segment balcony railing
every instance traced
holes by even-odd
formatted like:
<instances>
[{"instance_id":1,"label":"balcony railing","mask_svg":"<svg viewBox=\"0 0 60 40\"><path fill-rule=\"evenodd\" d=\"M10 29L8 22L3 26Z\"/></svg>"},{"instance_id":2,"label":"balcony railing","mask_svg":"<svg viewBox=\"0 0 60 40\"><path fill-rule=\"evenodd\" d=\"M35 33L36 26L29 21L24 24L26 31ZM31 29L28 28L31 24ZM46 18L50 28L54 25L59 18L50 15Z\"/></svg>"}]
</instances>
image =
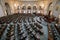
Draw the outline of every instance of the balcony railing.
<instances>
[{"instance_id":1,"label":"balcony railing","mask_svg":"<svg viewBox=\"0 0 60 40\"><path fill-rule=\"evenodd\" d=\"M41 10L20 10L17 12L22 13L43 13L43 11Z\"/></svg>"}]
</instances>

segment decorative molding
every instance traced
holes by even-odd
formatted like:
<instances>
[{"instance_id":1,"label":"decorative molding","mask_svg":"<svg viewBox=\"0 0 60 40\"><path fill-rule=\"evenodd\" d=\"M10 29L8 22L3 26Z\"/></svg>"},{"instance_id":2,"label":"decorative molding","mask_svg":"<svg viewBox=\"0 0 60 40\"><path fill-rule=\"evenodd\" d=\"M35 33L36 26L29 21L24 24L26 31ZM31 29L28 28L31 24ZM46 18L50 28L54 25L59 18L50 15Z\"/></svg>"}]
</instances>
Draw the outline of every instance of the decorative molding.
<instances>
[{"instance_id":1,"label":"decorative molding","mask_svg":"<svg viewBox=\"0 0 60 40\"><path fill-rule=\"evenodd\" d=\"M33 1L37 2L39 0L19 0L17 1L22 1L22 2L26 1L30 1L33 2Z\"/></svg>"}]
</instances>

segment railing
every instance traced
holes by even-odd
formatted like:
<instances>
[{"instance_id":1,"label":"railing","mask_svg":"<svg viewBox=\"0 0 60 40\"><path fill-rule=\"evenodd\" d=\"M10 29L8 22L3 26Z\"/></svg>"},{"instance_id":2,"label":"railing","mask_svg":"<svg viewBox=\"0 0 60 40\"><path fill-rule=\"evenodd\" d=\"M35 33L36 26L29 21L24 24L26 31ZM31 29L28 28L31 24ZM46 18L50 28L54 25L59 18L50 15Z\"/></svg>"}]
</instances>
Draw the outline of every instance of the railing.
<instances>
[{"instance_id":1,"label":"railing","mask_svg":"<svg viewBox=\"0 0 60 40\"><path fill-rule=\"evenodd\" d=\"M43 13L43 11L41 10L20 10L17 12L22 13Z\"/></svg>"}]
</instances>

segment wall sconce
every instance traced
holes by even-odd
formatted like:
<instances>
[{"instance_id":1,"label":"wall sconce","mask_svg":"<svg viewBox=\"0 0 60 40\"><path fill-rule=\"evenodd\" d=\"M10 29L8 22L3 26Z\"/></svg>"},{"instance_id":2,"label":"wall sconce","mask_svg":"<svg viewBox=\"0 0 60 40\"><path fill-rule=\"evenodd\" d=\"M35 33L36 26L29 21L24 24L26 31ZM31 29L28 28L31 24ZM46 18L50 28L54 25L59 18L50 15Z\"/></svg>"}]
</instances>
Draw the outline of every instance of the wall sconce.
<instances>
[{"instance_id":1,"label":"wall sconce","mask_svg":"<svg viewBox=\"0 0 60 40\"><path fill-rule=\"evenodd\" d=\"M44 8L44 4L42 2L41 7Z\"/></svg>"},{"instance_id":2,"label":"wall sconce","mask_svg":"<svg viewBox=\"0 0 60 40\"><path fill-rule=\"evenodd\" d=\"M19 4L18 3L14 3L14 7L17 8Z\"/></svg>"},{"instance_id":3,"label":"wall sconce","mask_svg":"<svg viewBox=\"0 0 60 40\"><path fill-rule=\"evenodd\" d=\"M17 7L17 4L14 4L14 7Z\"/></svg>"}]
</instances>

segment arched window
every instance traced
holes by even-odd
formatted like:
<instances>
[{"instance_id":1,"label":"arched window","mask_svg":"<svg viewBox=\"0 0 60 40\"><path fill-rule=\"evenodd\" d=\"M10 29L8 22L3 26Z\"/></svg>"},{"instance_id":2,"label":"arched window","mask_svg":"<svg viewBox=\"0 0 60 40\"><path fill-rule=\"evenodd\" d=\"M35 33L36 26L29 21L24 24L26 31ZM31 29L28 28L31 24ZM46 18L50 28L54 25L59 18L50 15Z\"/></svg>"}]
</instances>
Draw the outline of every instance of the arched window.
<instances>
[{"instance_id":1,"label":"arched window","mask_svg":"<svg viewBox=\"0 0 60 40\"><path fill-rule=\"evenodd\" d=\"M24 6L23 5L22 10L26 10L26 6Z\"/></svg>"},{"instance_id":2,"label":"arched window","mask_svg":"<svg viewBox=\"0 0 60 40\"><path fill-rule=\"evenodd\" d=\"M18 5L17 10L20 10L20 6L19 7Z\"/></svg>"},{"instance_id":3,"label":"arched window","mask_svg":"<svg viewBox=\"0 0 60 40\"><path fill-rule=\"evenodd\" d=\"M33 6L33 10L37 10L36 6Z\"/></svg>"},{"instance_id":4,"label":"arched window","mask_svg":"<svg viewBox=\"0 0 60 40\"><path fill-rule=\"evenodd\" d=\"M31 10L31 6L27 6L29 7L26 9Z\"/></svg>"}]
</instances>

